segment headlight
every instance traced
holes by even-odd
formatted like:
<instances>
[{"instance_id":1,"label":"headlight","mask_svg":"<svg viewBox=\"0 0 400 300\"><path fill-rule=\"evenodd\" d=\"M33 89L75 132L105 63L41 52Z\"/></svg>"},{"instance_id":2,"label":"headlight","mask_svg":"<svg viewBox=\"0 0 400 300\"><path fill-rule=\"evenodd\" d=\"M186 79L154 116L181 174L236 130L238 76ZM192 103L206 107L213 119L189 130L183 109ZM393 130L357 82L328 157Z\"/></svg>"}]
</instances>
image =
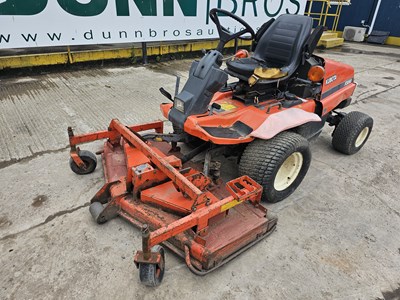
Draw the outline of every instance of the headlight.
<instances>
[{"instance_id":1,"label":"headlight","mask_svg":"<svg viewBox=\"0 0 400 300\"><path fill-rule=\"evenodd\" d=\"M308 73L308 79L312 81L314 83L321 81L324 78L325 74L325 70L322 66L316 65L311 67ZM329 83L327 82L326 84L329 84L330 82Z\"/></svg>"},{"instance_id":2,"label":"headlight","mask_svg":"<svg viewBox=\"0 0 400 300\"><path fill-rule=\"evenodd\" d=\"M185 109L184 105L185 106L183 101L177 98L175 98L174 103L174 108L183 113L184 113L184 107Z\"/></svg>"}]
</instances>

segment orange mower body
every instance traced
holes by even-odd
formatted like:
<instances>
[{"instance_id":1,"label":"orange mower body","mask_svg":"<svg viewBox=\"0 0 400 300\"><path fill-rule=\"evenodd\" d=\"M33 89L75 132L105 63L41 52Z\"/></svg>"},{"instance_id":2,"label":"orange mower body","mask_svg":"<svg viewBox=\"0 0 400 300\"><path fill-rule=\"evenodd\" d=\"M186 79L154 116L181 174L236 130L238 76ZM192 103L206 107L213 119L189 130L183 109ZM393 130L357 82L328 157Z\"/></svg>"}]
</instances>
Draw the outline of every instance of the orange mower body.
<instances>
[{"instance_id":1,"label":"orange mower body","mask_svg":"<svg viewBox=\"0 0 400 300\"><path fill-rule=\"evenodd\" d=\"M192 63L185 86L180 92L178 81L174 97L161 87L160 92L171 102L161 104L161 112L173 125L173 133L164 133L164 121L158 121L126 127L116 119L112 120L107 130L75 136L72 127L68 129L70 147L70 168L79 175L93 173L97 164L96 155L79 149L78 145L98 140L106 140L101 154L105 180L105 184L91 200L90 211L94 220L101 225L118 215L142 230L142 250L136 253L134 261L139 270L139 278L144 285L155 286L161 284L165 269L165 253L162 244L184 259L189 269L197 275L205 275L228 262L273 232L278 220L269 216L262 202L279 202L290 196L302 182L312 161L309 141L319 136L326 123L334 128L332 135L332 147L344 154L355 154L363 147L371 133L373 124L372 118L360 112L343 113L338 111L349 106L355 88L354 69L350 66L314 55L313 52L323 31L323 27L312 28L312 18L296 15L283 15L267 22L255 33L246 22L229 12L219 9L211 9L210 17L217 27L220 37L218 48L207 52L201 60ZM251 57L246 51L240 51L232 58L225 59L221 53L224 45L231 40L242 37L247 33L252 38L254 51ZM221 177L222 156L236 158L239 174L238 178L228 179ZM220 25L220 15L225 15L240 23L245 28L235 34ZM237 80L228 84L228 75ZM186 151L181 151L181 144L186 144ZM227 68L221 69L224 60Z\"/></svg>"}]
</instances>

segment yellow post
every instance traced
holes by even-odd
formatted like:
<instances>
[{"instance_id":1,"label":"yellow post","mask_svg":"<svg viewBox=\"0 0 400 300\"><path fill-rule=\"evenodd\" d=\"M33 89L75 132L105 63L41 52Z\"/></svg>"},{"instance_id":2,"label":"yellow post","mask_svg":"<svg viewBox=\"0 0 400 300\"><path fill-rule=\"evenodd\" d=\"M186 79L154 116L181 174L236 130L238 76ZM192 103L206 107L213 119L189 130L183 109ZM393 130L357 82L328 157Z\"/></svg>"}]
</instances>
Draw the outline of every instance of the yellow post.
<instances>
[{"instance_id":1,"label":"yellow post","mask_svg":"<svg viewBox=\"0 0 400 300\"><path fill-rule=\"evenodd\" d=\"M67 47L68 58L68 62L71 64L73 64L73 59L71 53L70 46Z\"/></svg>"}]
</instances>

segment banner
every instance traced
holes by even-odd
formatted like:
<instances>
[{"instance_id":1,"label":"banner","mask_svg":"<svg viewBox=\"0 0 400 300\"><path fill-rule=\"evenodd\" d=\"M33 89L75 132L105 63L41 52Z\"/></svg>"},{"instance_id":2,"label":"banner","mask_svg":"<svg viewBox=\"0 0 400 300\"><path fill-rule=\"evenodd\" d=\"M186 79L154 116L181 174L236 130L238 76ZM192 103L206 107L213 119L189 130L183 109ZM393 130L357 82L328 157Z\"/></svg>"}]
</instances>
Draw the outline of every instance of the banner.
<instances>
[{"instance_id":1,"label":"banner","mask_svg":"<svg viewBox=\"0 0 400 300\"><path fill-rule=\"evenodd\" d=\"M113 44L121 43L150 42L209 39L219 37L214 23L209 19L208 11L215 7L227 10L241 17L252 26L255 30L271 18L275 18L282 14L304 14L306 0L0 0L0 49L76 45ZM230 18L221 16L221 23L232 32L241 31L241 25Z\"/></svg>"}]
</instances>

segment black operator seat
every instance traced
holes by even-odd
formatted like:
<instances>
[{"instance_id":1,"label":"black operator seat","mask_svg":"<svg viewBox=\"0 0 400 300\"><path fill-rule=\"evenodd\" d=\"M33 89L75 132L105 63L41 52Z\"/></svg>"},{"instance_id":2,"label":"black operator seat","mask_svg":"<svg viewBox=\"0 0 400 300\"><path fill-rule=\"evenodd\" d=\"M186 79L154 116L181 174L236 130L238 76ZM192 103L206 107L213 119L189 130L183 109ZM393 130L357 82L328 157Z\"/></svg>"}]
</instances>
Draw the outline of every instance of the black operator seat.
<instances>
[{"instance_id":1,"label":"black operator seat","mask_svg":"<svg viewBox=\"0 0 400 300\"><path fill-rule=\"evenodd\" d=\"M288 73L286 77L291 76L301 63L304 52L304 47L306 42L310 36L312 28L312 18L306 16L286 14L278 17L263 34L257 44L252 57L227 61L227 73L233 76L246 81L251 77L256 67L269 68L279 68L283 72Z\"/></svg>"}]
</instances>

